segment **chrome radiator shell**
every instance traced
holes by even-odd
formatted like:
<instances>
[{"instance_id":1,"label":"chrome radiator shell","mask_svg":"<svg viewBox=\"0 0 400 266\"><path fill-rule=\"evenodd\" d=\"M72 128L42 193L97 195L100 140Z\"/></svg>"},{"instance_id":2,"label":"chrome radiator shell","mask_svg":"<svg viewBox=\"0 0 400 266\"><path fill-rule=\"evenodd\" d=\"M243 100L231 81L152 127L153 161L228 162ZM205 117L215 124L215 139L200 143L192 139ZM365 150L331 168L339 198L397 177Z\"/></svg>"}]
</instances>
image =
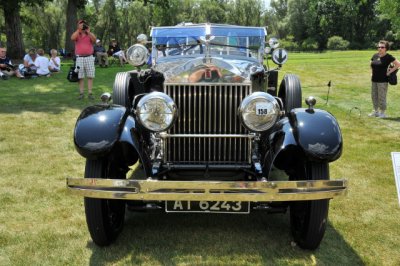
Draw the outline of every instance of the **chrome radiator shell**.
<instances>
[{"instance_id":1,"label":"chrome radiator shell","mask_svg":"<svg viewBox=\"0 0 400 266\"><path fill-rule=\"evenodd\" d=\"M175 124L166 134L168 137L164 138L164 163L213 164L245 164L250 162L251 154L251 136L248 132L241 124L238 115L238 108L242 100L253 91L250 84L228 83L201 83L179 84L169 83L164 85L164 92L170 96L175 102L178 108L178 118Z\"/></svg>"}]
</instances>

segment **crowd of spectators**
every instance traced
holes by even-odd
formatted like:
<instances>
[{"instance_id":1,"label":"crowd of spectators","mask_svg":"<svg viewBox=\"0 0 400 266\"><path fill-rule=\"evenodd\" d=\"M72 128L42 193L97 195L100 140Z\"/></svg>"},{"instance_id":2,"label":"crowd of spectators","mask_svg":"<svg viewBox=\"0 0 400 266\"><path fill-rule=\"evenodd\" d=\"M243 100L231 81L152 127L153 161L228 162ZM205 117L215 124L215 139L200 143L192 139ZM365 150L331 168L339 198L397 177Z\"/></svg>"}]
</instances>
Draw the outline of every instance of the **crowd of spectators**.
<instances>
[{"instance_id":1,"label":"crowd of spectators","mask_svg":"<svg viewBox=\"0 0 400 266\"><path fill-rule=\"evenodd\" d=\"M21 64L13 64L11 60L7 55L7 49L0 42L0 79L6 80L13 76L23 79L38 77L42 76L49 77L54 73L61 72L61 60L58 54L64 57L73 54L75 72L78 72L79 95L78 99L84 99L84 80L87 79L88 95L88 99L94 99L92 94L93 80L95 76L95 63L102 67L109 67L109 57L116 58L122 67L128 62L124 51L120 46L116 39L111 40L107 51L103 46L101 40L97 39L95 35L90 32L89 24L84 20L79 20L77 24L77 30L71 35L71 39L75 44L75 49L74 53L68 53L63 49L58 50L51 49L46 57L44 49L30 48L24 56ZM140 34L137 39L138 43L144 45L148 42L146 34Z\"/></svg>"},{"instance_id":2,"label":"crowd of spectators","mask_svg":"<svg viewBox=\"0 0 400 266\"><path fill-rule=\"evenodd\" d=\"M57 54L57 50L52 49L50 53L50 58L46 57L43 49L37 49L31 48L23 58L22 64L13 64L11 60L7 55L7 50L4 46L0 46L0 79L6 80L13 76L21 79L42 76L50 77L51 72L55 73L60 71L61 61Z\"/></svg>"}]
</instances>

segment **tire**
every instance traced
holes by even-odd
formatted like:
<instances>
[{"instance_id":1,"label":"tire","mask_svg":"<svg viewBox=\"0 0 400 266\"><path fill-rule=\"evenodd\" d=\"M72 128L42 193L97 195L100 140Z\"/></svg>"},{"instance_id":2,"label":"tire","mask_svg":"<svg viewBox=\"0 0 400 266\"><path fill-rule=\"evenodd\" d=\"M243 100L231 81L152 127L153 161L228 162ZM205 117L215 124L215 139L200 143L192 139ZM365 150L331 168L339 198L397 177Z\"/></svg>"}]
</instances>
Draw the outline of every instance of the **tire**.
<instances>
[{"instance_id":1,"label":"tire","mask_svg":"<svg viewBox=\"0 0 400 266\"><path fill-rule=\"evenodd\" d=\"M325 232L328 217L329 203L329 199L324 200L304 201L292 202L290 205L290 217L291 229L294 240L297 244L299 246L304 249L314 250L319 247ZM313 162L306 165L306 179L311 180L329 180L329 167L327 163L317 163Z\"/></svg>"},{"instance_id":2,"label":"tire","mask_svg":"<svg viewBox=\"0 0 400 266\"><path fill-rule=\"evenodd\" d=\"M299 79L296 75L292 74L286 74L283 79L280 85L279 90L278 96L283 101L284 107L286 114L289 114L290 111L295 108L301 108L302 104L302 93L301 84Z\"/></svg>"},{"instance_id":3,"label":"tire","mask_svg":"<svg viewBox=\"0 0 400 266\"><path fill-rule=\"evenodd\" d=\"M120 72L116 75L113 87L113 96L112 94L114 104L121 105L127 108L130 108L132 104L129 98L129 84L131 77L129 72Z\"/></svg>"},{"instance_id":4,"label":"tire","mask_svg":"<svg viewBox=\"0 0 400 266\"><path fill-rule=\"evenodd\" d=\"M84 202L87 225L92 239L97 246L108 246L115 240L123 228L125 215L125 201L120 200L98 199L84 197ZM108 169L113 168L108 165L107 160L87 160L85 168L85 178L111 178L108 172L112 172Z\"/></svg>"}]
</instances>

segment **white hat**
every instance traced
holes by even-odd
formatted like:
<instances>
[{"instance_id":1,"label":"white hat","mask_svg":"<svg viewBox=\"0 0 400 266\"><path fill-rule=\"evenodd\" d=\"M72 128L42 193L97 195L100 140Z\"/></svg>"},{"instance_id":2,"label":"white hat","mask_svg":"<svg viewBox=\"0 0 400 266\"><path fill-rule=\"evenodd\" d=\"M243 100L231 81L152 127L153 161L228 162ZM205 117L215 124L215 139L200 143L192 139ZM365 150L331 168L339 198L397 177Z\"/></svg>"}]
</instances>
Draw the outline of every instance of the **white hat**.
<instances>
[{"instance_id":1,"label":"white hat","mask_svg":"<svg viewBox=\"0 0 400 266\"><path fill-rule=\"evenodd\" d=\"M100 43L100 40L98 39L97 38L96 43Z\"/></svg>"},{"instance_id":2,"label":"white hat","mask_svg":"<svg viewBox=\"0 0 400 266\"><path fill-rule=\"evenodd\" d=\"M144 34L139 34L137 37L137 41L140 42L147 42L147 36Z\"/></svg>"}]
</instances>

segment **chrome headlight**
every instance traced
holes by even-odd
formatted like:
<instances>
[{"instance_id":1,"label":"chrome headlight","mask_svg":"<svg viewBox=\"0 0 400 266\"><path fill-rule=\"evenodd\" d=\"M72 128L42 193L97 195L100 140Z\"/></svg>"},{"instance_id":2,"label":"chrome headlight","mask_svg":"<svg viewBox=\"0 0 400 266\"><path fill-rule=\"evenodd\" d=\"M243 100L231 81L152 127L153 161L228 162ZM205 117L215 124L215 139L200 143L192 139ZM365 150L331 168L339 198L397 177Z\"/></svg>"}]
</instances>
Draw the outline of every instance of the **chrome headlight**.
<instances>
[{"instance_id":1,"label":"chrome headlight","mask_svg":"<svg viewBox=\"0 0 400 266\"><path fill-rule=\"evenodd\" d=\"M177 109L176 105L172 99L167 95L163 93L159 92L152 92L141 98L137 105L135 113L139 121L143 126L149 130L154 132L158 132L165 131L171 127L176 118L177 114Z\"/></svg>"},{"instance_id":2,"label":"chrome headlight","mask_svg":"<svg viewBox=\"0 0 400 266\"><path fill-rule=\"evenodd\" d=\"M256 132L262 132L267 130L271 128L277 121L280 115L280 108L278 103L276 99L272 96L267 93L263 92L255 92L245 98L242 102L239 108L239 112L242 124L251 131Z\"/></svg>"},{"instance_id":3,"label":"chrome headlight","mask_svg":"<svg viewBox=\"0 0 400 266\"><path fill-rule=\"evenodd\" d=\"M126 53L126 57L129 63L134 66L141 66L145 64L148 61L149 57L149 53L147 49L144 45L140 44L136 44L130 47L129 47Z\"/></svg>"}]
</instances>

